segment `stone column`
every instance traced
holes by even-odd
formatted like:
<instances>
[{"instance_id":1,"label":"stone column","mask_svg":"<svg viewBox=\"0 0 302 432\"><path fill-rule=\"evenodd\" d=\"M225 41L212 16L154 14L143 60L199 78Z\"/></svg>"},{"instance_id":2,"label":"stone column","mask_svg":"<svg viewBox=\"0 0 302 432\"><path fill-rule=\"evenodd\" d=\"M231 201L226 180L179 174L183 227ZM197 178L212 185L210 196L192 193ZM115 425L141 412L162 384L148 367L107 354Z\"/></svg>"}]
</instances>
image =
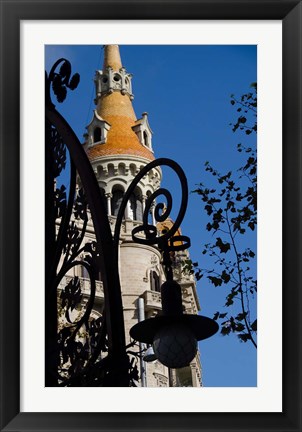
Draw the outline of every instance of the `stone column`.
<instances>
[{"instance_id":1,"label":"stone column","mask_svg":"<svg viewBox=\"0 0 302 432\"><path fill-rule=\"evenodd\" d=\"M107 193L106 195L105 193L105 196L107 200L107 208L108 216L110 216L112 214L111 205L112 194L111 193Z\"/></svg>"},{"instance_id":2,"label":"stone column","mask_svg":"<svg viewBox=\"0 0 302 432\"><path fill-rule=\"evenodd\" d=\"M156 226L155 213L154 215L155 211L155 206L153 203L151 207L152 223L155 227Z\"/></svg>"},{"instance_id":3,"label":"stone column","mask_svg":"<svg viewBox=\"0 0 302 432\"><path fill-rule=\"evenodd\" d=\"M145 210L145 208L147 197L146 195L142 195L142 205L143 213Z\"/></svg>"}]
</instances>

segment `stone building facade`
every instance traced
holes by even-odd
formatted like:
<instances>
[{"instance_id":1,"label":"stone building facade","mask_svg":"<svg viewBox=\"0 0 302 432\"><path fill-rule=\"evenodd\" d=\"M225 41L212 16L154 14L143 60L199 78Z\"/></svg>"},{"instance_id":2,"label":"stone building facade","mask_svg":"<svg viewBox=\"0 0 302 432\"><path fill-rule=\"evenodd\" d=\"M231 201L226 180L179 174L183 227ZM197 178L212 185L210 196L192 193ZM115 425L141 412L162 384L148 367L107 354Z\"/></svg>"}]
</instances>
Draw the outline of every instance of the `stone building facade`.
<instances>
[{"instance_id":1,"label":"stone building facade","mask_svg":"<svg viewBox=\"0 0 302 432\"><path fill-rule=\"evenodd\" d=\"M109 221L113 232L117 214L123 195L138 172L154 158L152 135L147 113L143 113L138 120L133 109L132 76L122 64L118 45L106 45L104 49L104 60L103 69L96 72L95 77L96 96L95 101L96 107L92 115L92 119L86 129L84 147L90 161L106 204ZM156 316L161 310L160 287L165 280L165 276L161 262L162 258L157 247L133 243L131 235L133 228L140 224L147 197L160 187L162 180L161 168L156 167L141 180L128 202L120 236L119 264L126 337L126 343L130 342L129 330L141 317L148 318ZM169 370L157 360L148 363L141 360L140 370L144 377L139 384L152 387L187 386L201 387L201 366L198 354L188 367L175 370ZM200 308L197 296L194 276L182 273L182 261L189 256L187 251L176 253L174 264L174 278L182 287L184 312L197 314ZM104 300L101 278L97 283L96 301L94 311L96 317L102 315ZM84 268L76 268L81 284L82 292L88 294L89 281ZM93 226L88 224L86 236L93 240ZM155 223L151 210L150 218ZM165 228L158 225L159 230Z\"/></svg>"}]
</instances>

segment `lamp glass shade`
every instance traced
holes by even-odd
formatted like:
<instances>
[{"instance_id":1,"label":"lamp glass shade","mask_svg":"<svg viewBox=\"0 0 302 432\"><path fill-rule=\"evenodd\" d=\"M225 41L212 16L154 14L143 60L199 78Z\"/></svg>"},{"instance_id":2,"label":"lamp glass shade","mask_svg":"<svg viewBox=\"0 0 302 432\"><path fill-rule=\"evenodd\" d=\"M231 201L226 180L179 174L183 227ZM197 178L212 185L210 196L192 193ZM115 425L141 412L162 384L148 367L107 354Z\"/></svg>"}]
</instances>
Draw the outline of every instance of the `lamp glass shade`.
<instances>
[{"instance_id":1,"label":"lamp glass shade","mask_svg":"<svg viewBox=\"0 0 302 432\"><path fill-rule=\"evenodd\" d=\"M153 362L158 359L157 358L155 354L152 346L148 347L143 357L143 361L148 362Z\"/></svg>"},{"instance_id":2,"label":"lamp glass shade","mask_svg":"<svg viewBox=\"0 0 302 432\"><path fill-rule=\"evenodd\" d=\"M181 368L189 365L196 355L197 349L197 341L193 333L189 327L182 323L175 323L166 325L159 329L154 338L153 345L154 352L158 360L164 365L170 368Z\"/></svg>"}]
</instances>

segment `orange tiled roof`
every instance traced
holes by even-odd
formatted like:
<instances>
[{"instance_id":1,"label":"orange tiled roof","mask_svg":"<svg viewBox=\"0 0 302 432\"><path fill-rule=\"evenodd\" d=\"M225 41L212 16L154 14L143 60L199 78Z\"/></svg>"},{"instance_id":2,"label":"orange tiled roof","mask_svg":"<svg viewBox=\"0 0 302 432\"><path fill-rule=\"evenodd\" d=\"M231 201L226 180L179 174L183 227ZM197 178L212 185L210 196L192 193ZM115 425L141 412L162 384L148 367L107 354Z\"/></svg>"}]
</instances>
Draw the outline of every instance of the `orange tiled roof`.
<instances>
[{"instance_id":1,"label":"orange tiled roof","mask_svg":"<svg viewBox=\"0 0 302 432\"><path fill-rule=\"evenodd\" d=\"M102 96L99 102L97 109L98 114L104 119L109 122L107 117L113 115L123 116L129 118L133 120L133 126L136 121L136 116L133 108L132 103L128 95L123 95L118 91L113 92L113 93Z\"/></svg>"},{"instance_id":2,"label":"orange tiled roof","mask_svg":"<svg viewBox=\"0 0 302 432\"><path fill-rule=\"evenodd\" d=\"M105 120L112 125L108 133L106 143L97 145L87 150L87 154L90 160L93 160L97 158L112 155L133 155L142 157L153 161L155 158L152 152L146 147L142 145L132 128L134 121L128 117L115 115L116 116L106 116Z\"/></svg>"}]
</instances>

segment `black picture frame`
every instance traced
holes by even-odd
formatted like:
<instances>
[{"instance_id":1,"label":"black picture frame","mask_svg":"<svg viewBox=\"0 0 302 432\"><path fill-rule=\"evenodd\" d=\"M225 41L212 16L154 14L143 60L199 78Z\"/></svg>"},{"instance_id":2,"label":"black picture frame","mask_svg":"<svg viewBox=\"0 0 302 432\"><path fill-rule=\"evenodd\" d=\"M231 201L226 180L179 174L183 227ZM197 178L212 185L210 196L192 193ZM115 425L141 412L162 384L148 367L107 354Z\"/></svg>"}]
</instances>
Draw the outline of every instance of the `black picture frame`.
<instances>
[{"instance_id":1,"label":"black picture frame","mask_svg":"<svg viewBox=\"0 0 302 432\"><path fill-rule=\"evenodd\" d=\"M290 0L215 0L127 1L115 1L67 0L58 2L19 0L0 0L1 26L1 148L0 166L1 183L0 244L1 286L0 294L1 364L1 391L0 395L1 411L1 431L94 431L217 431L302 431L301 417L301 293L301 180L302 94L301 88L302 40L302 1ZM20 331L20 270L20 207L19 166L20 158L19 135L20 131L18 114L20 94L19 74L20 66L20 20L58 20L134 19L140 20L149 19L198 19L283 20L283 223L283 336L283 373L283 413L59 413L21 413L19 384L20 378L20 351L19 347ZM272 306L270 319L274 319Z\"/></svg>"}]
</instances>

